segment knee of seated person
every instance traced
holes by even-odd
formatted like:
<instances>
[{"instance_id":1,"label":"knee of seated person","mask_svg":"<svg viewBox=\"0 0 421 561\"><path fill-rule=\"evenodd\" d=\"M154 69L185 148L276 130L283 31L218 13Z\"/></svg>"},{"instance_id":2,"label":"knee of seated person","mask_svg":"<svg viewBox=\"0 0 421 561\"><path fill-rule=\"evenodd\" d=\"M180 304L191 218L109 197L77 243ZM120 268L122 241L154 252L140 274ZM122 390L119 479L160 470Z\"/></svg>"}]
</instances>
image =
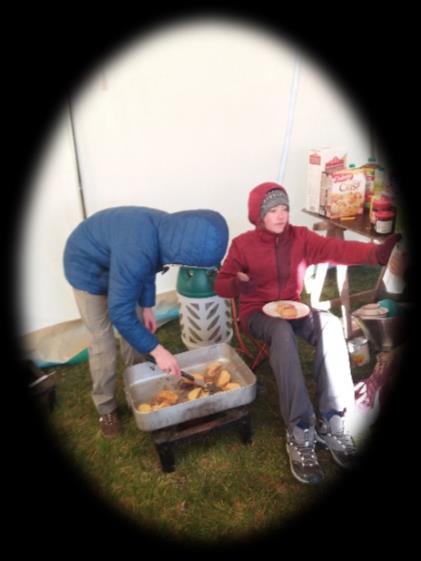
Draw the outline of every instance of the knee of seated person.
<instances>
[{"instance_id":1,"label":"knee of seated person","mask_svg":"<svg viewBox=\"0 0 421 561\"><path fill-rule=\"evenodd\" d=\"M273 336L278 340L281 338L289 338L287 339L294 337L294 332L289 322L285 320L281 320L276 322L273 329Z\"/></svg>"}]
</instances>

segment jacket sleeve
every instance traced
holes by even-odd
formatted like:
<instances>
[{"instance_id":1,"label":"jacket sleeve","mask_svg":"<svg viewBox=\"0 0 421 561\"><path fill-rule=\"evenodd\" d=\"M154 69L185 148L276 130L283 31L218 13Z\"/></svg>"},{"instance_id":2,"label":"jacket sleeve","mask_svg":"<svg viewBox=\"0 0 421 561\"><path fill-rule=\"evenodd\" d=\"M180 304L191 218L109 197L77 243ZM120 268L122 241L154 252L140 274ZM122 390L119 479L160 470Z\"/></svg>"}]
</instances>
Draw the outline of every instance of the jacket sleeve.
<instances>
[{"instance_id":1,"label":"jacket sleeve","mask_svg":"<svg viewBox=\"0 0 421 561\"><path fill-rule=\"evenodd\" d=\"M146 299L151 288L150 280L153 273L152 265L146 256L139 256L135 251L125 248L120 252L116 252L111 257L109 281L108 300L109 313L111 321L124 339L140 353L147 353L154 349L159 343L157 337L148 330L139 320L136 313L136 303L142 302L142 306L146 307L151 300Z\"/></svg>"},{"instance_id":2,"label":"jacket sleeve","mask_svg":"<svg viewBox=\"0 0 421 561\"><path fill-rule=\"evenodd\" d=\"M145 278L142 289L139 296L138 301L139 306L143 308L150 308L154 306L156 302L156 289L155 274L153 273L147 277L149 278Z\"/></svg>"},{"instance_id":3,"label":"jacket sleeve","mask_svg":"<svg viewBox=\"0 0 421 561\"><path fill-rule=\"evenodd\" d=\"M226 298L232 298L237 297L241 294L239 293L247 290L246 283L237 280L236 273L244 270L244 260L242 259L241 252L235 240L234 240L229 248L228 253L222 265L215 278L214 289L217 295Z\"/></svg>"},{"instance_id":4,"label":"jacket sleeve","mask_svg":"<svg viewBox=\"0 0 421 561\"><path fill-rule=\"evenodd\" d=\"M322 236L310 230L306 229L306 254L307 264L327 263L349 265L357 265L361 264L374 265L378 265L378 260L376 255L377 245L373 243L351 241Z\"/></svg>"}]
</instances>

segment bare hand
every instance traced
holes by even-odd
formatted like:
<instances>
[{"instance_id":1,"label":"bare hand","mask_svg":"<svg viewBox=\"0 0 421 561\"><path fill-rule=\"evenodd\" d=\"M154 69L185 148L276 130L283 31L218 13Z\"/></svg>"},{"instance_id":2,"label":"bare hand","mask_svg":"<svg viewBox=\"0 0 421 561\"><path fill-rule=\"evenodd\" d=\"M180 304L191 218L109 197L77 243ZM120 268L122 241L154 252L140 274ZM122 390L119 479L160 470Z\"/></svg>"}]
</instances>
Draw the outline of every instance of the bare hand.
<instances>
[{"instance_id":1,"label":"bare hand","mask_svg":"<svg viewBox=\"0 0 421 561\"><path fill-rule=\"evenodd\" d=\"M157 365L162 371L175 376L180 376L180 368L176 359L170 352L161 345L159 345L149 353L152 355L155 360Z\"/></svg>"},{"instance_id":2,"label":"bare hand","mask_svg":"<svg viewBox=\"0 0 421 561\"><path fill-rule=\"evenodd\" d=\"M246 273L242 272L237 272L237 279L241 281L242 282L249 282L250 280L250 278Z\"/></svg>"},{"instance_id":3,"label":"bare hand","mask_svg":"<svg viewBox=\"0 0 421 561\"><path fill-rule=\"evenodd\" d=\"M151 333L155 333L155 332L157 328L157 324L153 309L151 308L143 308L143 321L144 325Z\"/></svg>"}]
</instances>

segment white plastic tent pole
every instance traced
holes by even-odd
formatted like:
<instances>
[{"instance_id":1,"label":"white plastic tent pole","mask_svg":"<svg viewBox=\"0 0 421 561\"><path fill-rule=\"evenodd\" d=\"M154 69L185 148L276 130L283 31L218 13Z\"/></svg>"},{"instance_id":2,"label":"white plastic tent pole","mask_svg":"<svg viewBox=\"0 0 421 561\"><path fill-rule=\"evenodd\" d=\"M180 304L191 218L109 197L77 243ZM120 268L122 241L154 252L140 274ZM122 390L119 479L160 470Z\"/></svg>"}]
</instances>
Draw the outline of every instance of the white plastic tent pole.
<instances>
[{"instance_id":1,"label":"white plastic tent pole","mask_svg":"<svg viewBox=\"0 0 421 561\"><path fill-rule=\"evenodd\" d=\"M282 184L284 178L286 165L292 133L295 108L298 89L300 70L301 64L301 60L298 54L296 53L294 61L293 75L290 90L288 104L288 109L287 124L284 135L284 139L279 172L277 180L278 183Z\"/></svg>"},{"instance_id":2,"label":"white plastic tent pole","mask_svg":"<svg viewBox=\"0 0 421 561\"><path fill-rule=\"evenodd\" d=\"M73 143L75 161L78 181L79 194L80 198L82 213L84 220L87 216L87 213L83 190L83 185L81 172L80 165L79 154L76 136L72 103L69 95L68 97L68 106L72 137Z\"/></svg>"}]
</instances>

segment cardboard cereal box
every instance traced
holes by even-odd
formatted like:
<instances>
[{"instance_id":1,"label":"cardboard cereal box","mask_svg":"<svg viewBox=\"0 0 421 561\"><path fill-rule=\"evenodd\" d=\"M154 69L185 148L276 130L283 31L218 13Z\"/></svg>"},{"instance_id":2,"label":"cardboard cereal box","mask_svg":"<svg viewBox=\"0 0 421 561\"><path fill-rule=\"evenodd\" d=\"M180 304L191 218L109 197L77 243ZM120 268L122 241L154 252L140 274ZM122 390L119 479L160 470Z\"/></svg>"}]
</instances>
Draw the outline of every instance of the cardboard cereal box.
<instances>
[{"instance_id":1,"label":"cardboard cereal box","mask_svg":"<svg viewBox=\"0 0 421 561\"><path fill-rule=\"evenodd\" d=\"M323 180L324 214L330 218L337 218L357 216L363 213L365 197L366 179L364 171L359 168L345 169L325 174Z\"/></svg>"},{"instance_id":2,"label":"cardboard cereal box","mask_svg":"<svg viewBox=\"0 0 421 561\"><path fill-rule=\"evenodd\" d=\"M323 174L347 167L346 166L346 150L342 148L325 147L325 148L309 150L307 160L307 176L306 209L313 212L324 214L324 205L321 206Z\"/></svg>"}]
</instances>

